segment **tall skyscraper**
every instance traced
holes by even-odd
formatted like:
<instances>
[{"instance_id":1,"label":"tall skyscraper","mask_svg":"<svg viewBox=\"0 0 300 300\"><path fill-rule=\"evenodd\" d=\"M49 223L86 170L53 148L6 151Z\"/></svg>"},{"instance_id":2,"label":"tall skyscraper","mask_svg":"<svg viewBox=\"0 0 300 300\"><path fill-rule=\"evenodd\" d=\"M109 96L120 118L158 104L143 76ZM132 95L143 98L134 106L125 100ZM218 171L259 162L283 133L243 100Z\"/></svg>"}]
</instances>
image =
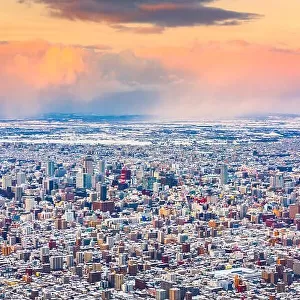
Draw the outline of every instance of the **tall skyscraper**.
<instances>
[{"instance_id":1,"label":"tall skyscraper","mask_svg":"<svg viewBox=\"0 0 300 300\"><path fill-rule=\"evenodd\" d=\"M15 201L20 202L22 198L23 190L23 188L19 186L17 188L16 186L15 195Z\"/></svg>"},{"instance_id":2,"label":"tall skyscraper","mask_svg":"<svg viewBox=\"0 0 300 300\"><path fill-rule=\"evenodd\" d=\"M7 188L12 186L12 177L8 175L4 176L2 178L2 189L6 190Z\"/></svg>"},{"instance_id":3,"label":"tall skyscraper","mask_svg":"<svg viewBox=\"0 0 300 300\"><path fill-rule=\"evenodd\" d=\"M83 161L84 174L85 173L92 175L94 172L94 168L93 164L94 162L92 156L86 156Z\"/></svg>"},{"instance_id":4,"label":"tall skyscraper","mask_svg":"<svg viewBox=\"0 0 300 300\"><path fill-rule=\"evenodd\" d=\"M97 189L97 186L98 182L101 182L103 176L99 174L96 174L92 175L92 187L95 189Z\"/></svg>"},{"instance_id":5,"label":"tall skyscraper","mask_svg":"<svg viewBox=\"0 0 300 300\"><path fill-rule=\"evenodd\" d=\"M47 176L51 177L54 176L55 172L55 165L54 161L50 160L47 162L46 171Z\"/></svg>"},{"instance_id":6,"label":"tall skyscraper","mask_svg":"<svg viewBox=\"0 0 300 300\"><path fill-rule=\"evenodd\" d=\"M104 184L101 185L100 194L100 200L104 201L107 200L107 186Z\"/></svg>"},{"instance_id":7,"label":"tall skyscraper","mask_svg":"<svg viewBox=\"0 0 300 300\"><path fill-rule=\"evenodd\" d=\"M67 265L69 268L74 266L74 256L72 254L68 254L70 255L67 255L66 260L67 258Z\"/></svg>"},{"instance_id":8,"label":"tall skyscraper","mask_svg":"<svg viewBox=\"0 0 300 300\"><path fill-rule=\"evenodd\" d=\"M53 179L47 179L44 183L44 188L46 189L47 193L49 193L50 194L53 189L54 191L55 185L55 183Z\"/></svg>"},{"instance_id":9,"label":"tall skyscraper","mask_svg":"<svg viewBox=\"0 0 300 300\"><path fill-rule=\"evenodd\" d=\"M124 275L122 274L115 274L115 289L117 290L121 290L122 285L124 282Z\"/></svg>"},{"instance_id":10,"label":"tall skyscraper","mask_svg":"<svg viewBox=\"0 0 300 300\"><path fill-rule=\"evenodd\" d=\"M79 264L84 263L84 252L76 252L76 263Z\"/></svg>"},{"instance_id":11,"label":"tall skyscraper","mask_svg":"<svg viewBox=\"0 0 300 300\"><path fill-rule=\"evenodd\" d=\"M222 164L221 170L220 183L223 185L228 184L228 166L224 164L223 166Z\"/></svg>"},{"instance_id":12,"label":"tall skyscraper","mask_svg":"<svg viewBox=\"0 0 300 300\"><path fill-rule=\"evenodd\" d=\"M101 175L105 174L106 168L106 164L105 160L100 160L98 165L99 167L99 171Z\"/></svg>"},{"instance_id":13,"label":"tall skyscraper","mask_svg":"<svg viewBox=\"0 0 300 300\"><path fill-rule=\"evenodd\" d=\"M26 174L24 172L20 172L18 173L17 173L16 177L17 181L17 185L25 184L26 182Z\"/></svg>"},{"instance_id":14,"label":"tall skyscraper","mask_svg":"<svg viewBox=\"0 0 300 300\"><path fill-rule=\"evenodd\" d=\"M34 208L35 205L35 201L34 197L27 197L25 200L25 211L29 212L30 211Z\"/></svg>"},{"instance_id":15,"label":"tall skyscraper","mask_svg":"<svg viewBox=\"0 0 300 300\"><path fill-rule=\"evenodd\" d=\"M240 218L242 219L246 217L247 212L248 208L246 204L242 204L241 206L240 204Z\"/></svg>"},{"instance_id":16,"label":"tall skyscraper","mask_svg":"<svg viewBox=\"0 0 300 300\"><path fill-rule=\"evenodd\" d=\"M79 172L76 176L76 187L79 188L83 188L90 189L92 186L92 175L87 173L83 173Z\"/></svg>"},{"instance_id":17,"label":"tall skyscraper","mask_svg":"<svg viewBox=\"0 0 300 300\"><path fill-rule=\"evenodd\" d=\"M284 179L283 174L279 173L274 176L270 177L270 186L271 188L280 189L284 187Z\"/></svg>"}]
</instances>

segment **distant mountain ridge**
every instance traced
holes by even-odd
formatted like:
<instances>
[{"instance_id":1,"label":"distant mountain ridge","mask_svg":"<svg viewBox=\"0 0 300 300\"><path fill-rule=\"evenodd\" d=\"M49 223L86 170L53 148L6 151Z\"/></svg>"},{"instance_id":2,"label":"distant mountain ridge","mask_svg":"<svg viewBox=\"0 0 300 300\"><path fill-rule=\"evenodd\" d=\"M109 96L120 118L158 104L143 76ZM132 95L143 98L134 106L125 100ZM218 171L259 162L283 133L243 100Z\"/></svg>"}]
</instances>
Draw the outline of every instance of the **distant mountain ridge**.
<instances>
[{"instance_id":1,"label":"distant mountain ridge","mask_svg":"<svg viewBox=\"0 0 300 300\"><path fill-rule=\"evenodd\" d=\"M76 120L84 122L104 122L137 121L142 121L150 119L150 116L144 115L107 115L89 114L67 113L48 113L37 116L21 118L13 119L14 118L6 119L1 120L5 122L13 120L26 120L31 121L35 120L44 121L54 121L67 122L71 120Z\"/></svg>"}]
</instances>

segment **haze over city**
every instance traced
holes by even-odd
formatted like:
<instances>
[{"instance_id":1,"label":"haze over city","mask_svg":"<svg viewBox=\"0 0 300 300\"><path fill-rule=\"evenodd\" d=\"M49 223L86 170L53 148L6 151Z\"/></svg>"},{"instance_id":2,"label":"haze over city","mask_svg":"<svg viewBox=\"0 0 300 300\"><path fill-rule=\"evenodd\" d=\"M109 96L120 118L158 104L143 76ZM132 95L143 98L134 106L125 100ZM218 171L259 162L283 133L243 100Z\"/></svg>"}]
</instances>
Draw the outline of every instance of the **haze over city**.
<instances>
[{"instance_id":1,"label":"haze over city","mask_svg":"<svg viewBox=\"0 0 300 300\"><path fill-rule=\"evenodd\" d=\"M2 0L0 12L0 104L2 117L20 117L52 112L74 112L95 113L103 115L143 114L175 118L228 117L253 113L299 113L300 40L299 17L300 2L296 0L283 1L279 0L221 0L217 1L207 0L125 0L86 0L82 1L62 0Z\"/></svg>"}]
</instances>

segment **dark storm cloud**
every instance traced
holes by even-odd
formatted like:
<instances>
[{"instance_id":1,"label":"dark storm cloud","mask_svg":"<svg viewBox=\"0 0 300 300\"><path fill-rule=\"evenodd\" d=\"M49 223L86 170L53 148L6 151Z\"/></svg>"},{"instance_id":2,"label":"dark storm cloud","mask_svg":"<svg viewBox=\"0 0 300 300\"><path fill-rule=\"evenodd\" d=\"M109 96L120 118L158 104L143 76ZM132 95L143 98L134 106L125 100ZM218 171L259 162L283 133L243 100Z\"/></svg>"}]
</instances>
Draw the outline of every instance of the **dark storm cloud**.
<instances>
[{"instance_id":1,"label":"dark storm cloud","mask_svg":"<svg viewBox=\"0 0 300 300\"><path fill-rule=\"evenodd\" d=\"M148 24L152 24L161 28L166 27L192 26L201 25L236 25L243 21L251 20L259 17L259 15L245 12L239 12L208 6L212 0L80 0L25 0L25 2L41 2L46 4L51 11L51 15L67 18L73 20L77 19L98 22L105 22L111 24L126 24L131 23Z\"/></svg>"},{"instance_id":2,"label":"dark storm cloud","mask_svg":"<svg viewBox=\"0 0 300 300\"><path fill-rule=\"evenodd\" d=\"M138 26L140 27L132 26L126 26L118 24L115 24L110 26L120 32L130 32L140 34L158 34L162 33L165 29L165 27L157 26Z\"/></svg>"}]
</instances>

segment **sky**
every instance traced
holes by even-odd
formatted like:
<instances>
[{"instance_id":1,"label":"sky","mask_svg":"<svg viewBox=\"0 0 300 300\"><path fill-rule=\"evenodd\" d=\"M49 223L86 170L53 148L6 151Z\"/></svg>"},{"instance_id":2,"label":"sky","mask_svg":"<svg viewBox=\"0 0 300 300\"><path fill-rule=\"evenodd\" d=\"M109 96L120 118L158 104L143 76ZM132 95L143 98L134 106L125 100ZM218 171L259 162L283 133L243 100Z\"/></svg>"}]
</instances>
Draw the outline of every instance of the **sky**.
<instances>
[{"instance_id":1,"label":"sky","mask_svg":"<svg viewBox=\"0 0 300 300\"><path fill-rule=\"evenodd\" d=\"M0 9L0 116L18 117L50 112L74 112L95 113L104 115L143 114L175 118L215 118L257 113L300 113L299 97L300 93L300 23L299 18L300 0L264 0L70 0L1 0Z\"/></svg>"}]
</instances>

